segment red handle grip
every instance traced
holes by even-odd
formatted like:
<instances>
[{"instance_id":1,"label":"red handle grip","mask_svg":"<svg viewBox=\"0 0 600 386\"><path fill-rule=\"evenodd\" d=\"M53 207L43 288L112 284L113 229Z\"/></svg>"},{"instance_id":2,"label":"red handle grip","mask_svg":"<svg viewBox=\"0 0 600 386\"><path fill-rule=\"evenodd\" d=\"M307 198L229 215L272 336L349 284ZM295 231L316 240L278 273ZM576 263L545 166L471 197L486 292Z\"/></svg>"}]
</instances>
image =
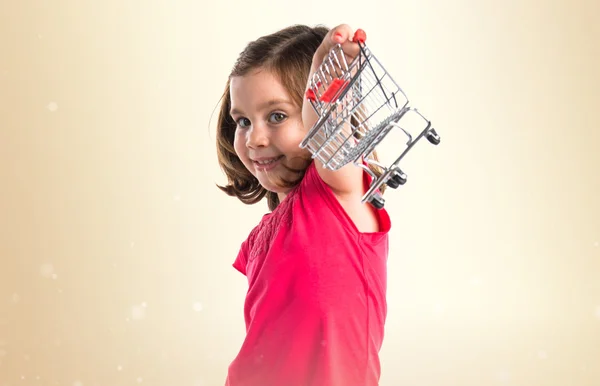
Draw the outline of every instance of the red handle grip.
<instances>
[{"instance_id":1,"label":"red handle grip","mask_svg":"<svg viewBox=\"0 0 600 386\"><path fill-rule=\"evenodd\" d=\"M357 29L352 39L353 42L356 42L365 43L366 39L366 33L365 31L361 29Z\"/></svg>"}]
</instances>

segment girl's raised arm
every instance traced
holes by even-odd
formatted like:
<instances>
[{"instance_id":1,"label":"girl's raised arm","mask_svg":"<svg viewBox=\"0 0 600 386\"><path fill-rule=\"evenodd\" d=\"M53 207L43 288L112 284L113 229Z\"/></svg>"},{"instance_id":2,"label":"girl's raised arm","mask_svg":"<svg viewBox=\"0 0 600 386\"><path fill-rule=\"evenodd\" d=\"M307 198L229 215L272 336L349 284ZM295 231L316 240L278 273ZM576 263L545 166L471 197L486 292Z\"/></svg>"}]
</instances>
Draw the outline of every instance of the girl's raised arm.
<instances>
[{"instance_id":1,"label":"girl's raised arm","mask_svg":"<svg viewBox=\"0 0 600 386\"><path fill-rule=\"evenodd\" d=\"M362 170L351 163L335 171L324 168L323 163L316 158L315 161L319 175L338 197L363 195ZM359 44L353 41L354 36L354 32L349 25L343 24L330 30L315 53L313 59L308 83L310 84L310 78L319 68L332 49L337 44L341 44L344 53L349 64L360 52ZM302 112L303 121L306 131L310 130L318 120L318 117L305 95Z\"/></svg>"}]
</instances>

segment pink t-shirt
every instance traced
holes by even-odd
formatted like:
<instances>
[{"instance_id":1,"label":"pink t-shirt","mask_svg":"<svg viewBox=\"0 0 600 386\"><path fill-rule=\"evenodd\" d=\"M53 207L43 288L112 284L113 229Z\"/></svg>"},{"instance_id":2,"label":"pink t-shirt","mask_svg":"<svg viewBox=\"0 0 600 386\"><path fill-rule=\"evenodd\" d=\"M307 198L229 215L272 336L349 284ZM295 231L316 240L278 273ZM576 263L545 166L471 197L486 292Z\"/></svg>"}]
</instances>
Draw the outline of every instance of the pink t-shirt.
<instances>
[{"instance_id":1,"label":"pink t-shirt","mask_svg":"<svg viewBox=\"0 0 600 386\"><path fill-rule=\"evenodd\" d=\"M380 374L379 352L382 344L386 314L386 269L388 250L388 233L391 226L390 218L384 209L376 211L381 231L373 233L360 233L330 189L319 176L312 161L302 181L273 212L265 215L243 243L233 266L247 277L249 285L244 310L247 334L239 353L229 367L226 386L367 386L378 385ZM370 176L364 171L366 185Z\"/></svg>"}]
</instances>

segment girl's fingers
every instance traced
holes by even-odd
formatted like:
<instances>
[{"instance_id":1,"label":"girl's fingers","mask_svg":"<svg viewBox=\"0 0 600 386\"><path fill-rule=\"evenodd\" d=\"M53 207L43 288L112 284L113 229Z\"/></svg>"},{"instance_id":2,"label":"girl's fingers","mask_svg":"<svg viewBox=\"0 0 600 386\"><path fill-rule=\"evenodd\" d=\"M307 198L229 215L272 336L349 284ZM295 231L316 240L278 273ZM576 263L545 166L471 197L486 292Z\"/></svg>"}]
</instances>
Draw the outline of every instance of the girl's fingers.
<instances>
[{"instance_id":1,"label":"girl's fingers","mask_svg":"<svg viewBox=\"0 0 600 386\"><path fill-rule=\"evenodd\" d=\"M330 32L330 39L333 44L341 44L347 41L352 41L353 31L350 26L346 24L342 24L334 28Z\"/></svg>"},{"instance_id":2,"label":"girl's fingers","mask_svg":"<svg viewBox=\"0 0 600 386\"><path fill-rule=\"evenodd\" d=\"M357 42L353 41L353 39L355 32L347 25L344 24L336 27L332 30L332 44L327 51L328 52L332 49L335 44L341 44L342 49L347 56L353 58L357 56L360 50Z\"/></svg>"},{"instance_id":3,"label":"girl's fingers","mask_svg":"<svg viewBox=\"0 0 600 386\"><path fill-rule=\"evenodd\" d=\"M314 57L313 68L317 68L329 54L336 44L341 44L342 48L347 58L351 59L357 56L360 50L358 43L352 41L354 36L354 32L350 26L346 24L342 24L330 30L317 50Z\"/></svg>"}]
</instances>

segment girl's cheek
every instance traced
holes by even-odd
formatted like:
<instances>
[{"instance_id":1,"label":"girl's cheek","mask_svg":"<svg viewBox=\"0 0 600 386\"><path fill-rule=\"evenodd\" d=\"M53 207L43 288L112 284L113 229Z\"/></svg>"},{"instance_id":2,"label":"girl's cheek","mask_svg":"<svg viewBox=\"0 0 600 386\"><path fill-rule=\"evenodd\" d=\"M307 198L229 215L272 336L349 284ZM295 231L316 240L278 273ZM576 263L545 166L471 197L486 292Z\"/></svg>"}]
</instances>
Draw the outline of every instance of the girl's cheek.
<instances>
[{"instance_id":1,"label":"girl's cheek","mask_svg":"<svg viewBox=\"0 0 600 386\"><path fill-rule=\"evenodd\" d=\"M244 140L244 139L239 132L240 131L236 131L234 135L234 140L233 145L236 152L238 152L238 148L239 149L243 146L241 146Z\"/></svg>"}]
</instances>

